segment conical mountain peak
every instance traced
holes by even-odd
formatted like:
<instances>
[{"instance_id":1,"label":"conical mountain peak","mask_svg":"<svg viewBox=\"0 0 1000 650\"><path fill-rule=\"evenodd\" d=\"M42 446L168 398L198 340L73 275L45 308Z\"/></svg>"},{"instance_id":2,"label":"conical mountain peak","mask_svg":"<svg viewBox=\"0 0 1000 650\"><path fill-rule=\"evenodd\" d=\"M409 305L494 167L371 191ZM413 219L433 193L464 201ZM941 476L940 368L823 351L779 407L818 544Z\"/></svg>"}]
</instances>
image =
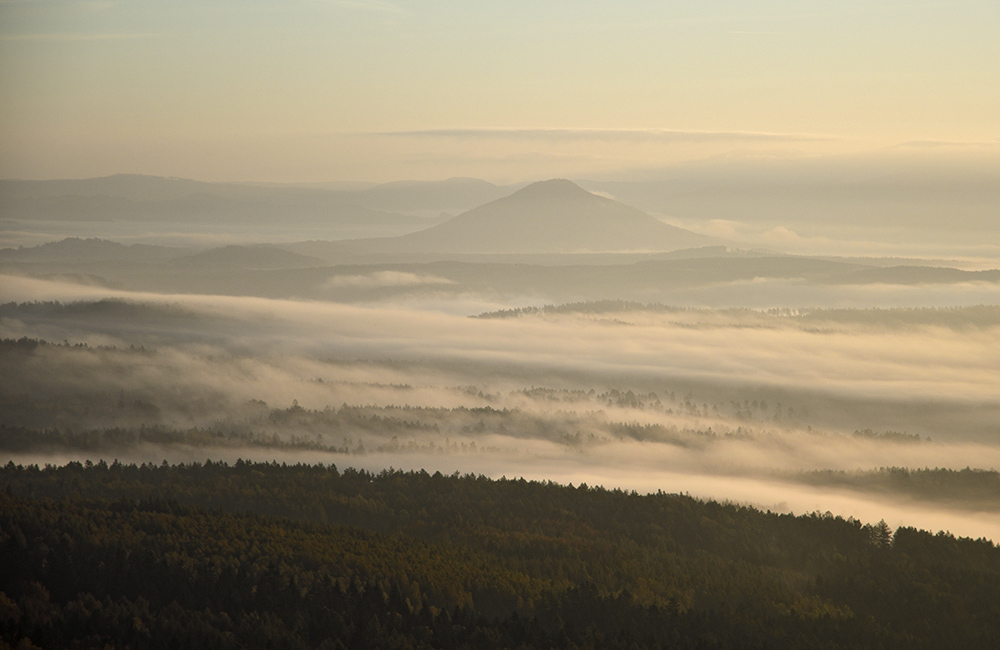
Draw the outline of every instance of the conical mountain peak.
<instances>
[{"instance_id":1,"label":"conical mountain peak","mask_svg":"<svg viewBox=\"0 0 1000 650\"><path fill-rule=\"evenodd\" d=\"M433 228L381 242L380 248L414 252L513 253L568 253L591 252L666 251L711 244L711 239L664 223L642 211L609 198L593 194L566 179L552 179L531 184L510 195L479 206Z\"/></svg>"},{"instance_id":2,"label":"conical mountain peak","mask_svg":"<svg viewBox=\"0 0 1000 650\"><path fill-rule=\"evenodd\" d=\"M565 179L552 179L533 183L516 192L507 198L555 198L576 197L595 196L569 180Z\"/></svg>"}]
</instances>

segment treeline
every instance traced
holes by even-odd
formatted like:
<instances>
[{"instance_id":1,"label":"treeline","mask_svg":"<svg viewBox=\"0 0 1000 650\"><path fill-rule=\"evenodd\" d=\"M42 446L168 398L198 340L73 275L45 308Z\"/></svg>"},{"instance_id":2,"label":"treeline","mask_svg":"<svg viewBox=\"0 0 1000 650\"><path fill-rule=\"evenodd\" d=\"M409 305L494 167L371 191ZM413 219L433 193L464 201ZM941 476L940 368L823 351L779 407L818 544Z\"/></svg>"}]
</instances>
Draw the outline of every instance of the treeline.
<instances>
[{"instance_id":1,"label":"treeline","mask_svg":"<svg viewBox=\"0 0 1000 650\"><path fill-rule=\"evenodd\" d=\"M663 314L691 313L709 315L716 314L754 322L759 325L771 320L780 319L785 322L854 324L893 327L928 325L962 328L969 327L1000 327L1000 305L977 305L957 307L883 308L775 308L764 310L744 308L714 309L685 307L620 300L599 300L594 301L519 307L481 313L473 317L491 319L513 318L544 314L580 314L595 315L626 314L632 312Z\"/></svg>"},{"instance_id":2,"label":"treeline","mask_svg":"<svg viewBox=\"0 0 1000 650\"><path fill-rule=\"evenodd\" d=\"M388 439L369 440L367 446L362 438L343 438L340 445L324 443L321 439L293 434L283 437L275 433L249 432L229 429L193 428L183 430L160 426L129 428L120 427L89 429L79 431L52 429L40 430L0 425L0 451L20 453L80 451L111 454L127 452L146 445L165 447L190 447L210 449L266 449L292 451L308 451L341 454L362 455L373 452L437 452L442 453L463 452L500 452L500 448L488 445L478 445L474 442L455 441L445 438L439 442L432 440L419 442L415 439L401 439L395 435Z\"/></svg>"},{"instance_id":3,"label":"treeline","mask_svg":"<svg viewBox=\"0 0 1000 650\"><path fill-rule=\"evenodd\" d=\"M671 306L658 303L644 303L632 301L609 299L602 300L567 303L558 305L548 304L540 307L532 306L505 309L481 313L473 317L486 319L509 318L540 314L601 314L639 311L643 312L670 313L689 311L698 311L694 308Z\"/></svg>"},{"instance_id":4,"label":"treeline","mask_svg":"<svg viewBox=\"0 0 1000 650\"><path fill-rule=\"evenodd\" d=\"M945 502L964 509L974 508L992 512L1000 511L1000 471L968 468L958 470L935 468L914 469L902 467L883 467L873 471L817 470L795 474L793 480L811 485L853 489L870 494L881 493L932 502Z\"/></svg>"},{"instance_id":5,"label":"treeline","mask_svg":"<svg viewBox=\"0 0 1000 650\"><path fill-rule=\"evenodd\" d=\"M121 348L111 345L101 345L92 347L84 342L70 343L66 341L61 343L23 336L18 339L0 338L0 353L31 353L41 348L51 347L56 348L70 348L80 350L94 349L104 351L120 351L133 353L150 354L155 353L142 346L131 345L127 348Z\"/></svg>"},{"instance_id":6,"label":"treeline","mask_svg":"<svg viewBox=\"0 0 1000 650\"><path fill-rule=\"evenodd\" d=\"M70 429L35 429L0 425L0 450L11 452L58 451L124 452L145 445L206 447L211 448L261 448L318 451L337 453L349 453L349 449L321 444L315 440L293 435L285 439L273 433L269 434L257 432L221 431L202 428L192 428L183 430L161 426L117 427L90 429L74 431Z\"/></svg>"},{"instance_id":7,"label":"treeline","mask_svg":"<svg viewBox=\"0 0 1000 650\"><path fill-rule=\"evenodd\" d=\"M921 442L922 438L916 434L910 434L905 432L889 431L876 432L870 429L857 430L853 433L854 437L876 440L900 442Z\"/></svg>"},{"instance_id":8,"label":"treeline","mask_svg":"<svg viewBox=\"0 0 1000 650\"><path fill-rule=\"evenodd\" d=\"M155 303L113 298L107 298L95 301L74 301L70 302L50 301L41 301L20 303L12 302L0 304L0 317L29 321L44 319L63 319L96 318L106 321L130 323L182 325L203 322L205 318L176 303L167 305Z\"/></svg>"},{"instance_id":9,"label":"treeline","mask_svg":"<svg viewBox=\"0 0 1000 650\"><path fill-rule=\"evenodd\" d=\"M9 646L55 648L874 648L995 648L1000 640L1000 550L993 543L816 514L796 517L662 493L654 495L466 475L386 470L378 474L320 465L237 464L128 465L102 462L50 467L6 465L0 473L0 638Z\"/></svg>"}]
</instances>

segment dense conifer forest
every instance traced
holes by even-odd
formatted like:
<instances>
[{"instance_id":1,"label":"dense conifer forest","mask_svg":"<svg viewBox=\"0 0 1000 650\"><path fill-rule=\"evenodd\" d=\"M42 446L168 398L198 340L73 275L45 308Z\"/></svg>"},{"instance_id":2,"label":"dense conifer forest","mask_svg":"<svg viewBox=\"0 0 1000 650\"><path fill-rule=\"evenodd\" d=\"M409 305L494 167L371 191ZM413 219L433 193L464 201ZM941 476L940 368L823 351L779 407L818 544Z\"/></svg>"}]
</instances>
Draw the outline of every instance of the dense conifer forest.
<instances>
[{"instance_id":1,"label":"dense conifer forest","mask_svg":"<svg viewBox=\"0 0 1000 650\"><path fill-rule=\"evenodd\" d=\"M798 517L671 494L652 494L467 475L388 470L378 473L324 466L241 462L167 465L73 462L61 467L7 464L0 472L0 638L7 647L86 648L995 648L1000 640L1000 549L990 542L815 513Z\"/></svg>"}]
</instances>

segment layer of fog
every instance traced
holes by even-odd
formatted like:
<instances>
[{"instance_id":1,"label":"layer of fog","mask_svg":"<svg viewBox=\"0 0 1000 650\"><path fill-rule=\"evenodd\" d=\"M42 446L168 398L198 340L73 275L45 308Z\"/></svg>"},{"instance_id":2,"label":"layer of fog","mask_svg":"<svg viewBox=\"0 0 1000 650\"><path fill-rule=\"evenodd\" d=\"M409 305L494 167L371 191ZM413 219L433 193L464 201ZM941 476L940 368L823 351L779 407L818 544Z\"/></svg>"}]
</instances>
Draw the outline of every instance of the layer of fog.
<instances>
[{"instance_id":1,"label":"layer of fog","mask_svg":"<svg viewBox=\"0 0 1000 650\"><path fill-rule=\"evenodd\" d=\"M784 307L817 308L839 307L848 308L934 307L953 307L971 305L1000 303L1000 284L989 282L974 282L943 284L917 284L913 285L879 284L853 285L820 284L799 280L753 278L753 280L722 283L694 288L676 290L663 297L671 304L712 307L742 307L760 309Z\"/></svg>"},{"instance_id":2,"label":"layer of fog","mask_svg":"<svg viewBox=\"0 0 1000 650\"><path fill-rule=\"evenodd\" d=\"M853 328L846 324L806 328L773 320L766 323L736 320L698 323L699 312L693 312L694 323L672 314L587 317L574 315L521 319L483 320L410 309L230 297L138 294L7 276L3 279L0 301L91 299L120 296L159 305L178 306L216 320L215 343L231 351L260 355L296 353L338 359L430 359L467 364L480 368L513 366L541 373L574 373L597 376L631 376L650 380L680 378L723 384L767 386L858 398L883 398L901 401L952 401L959 404L996 403L1000 397L1000 325L966 330L920 326L907 329ZM128 330L128 323L105 324L100 318L63 323L56 321L27 325L11 318L0 324L5 337L35 336L57 341L78 339L83 334L114 338L113 328L124 328L122 344L186 343L193 332L184 329L174 341L168 328Z\"/></svg>"},{"instance_id":3,"label":"layer of fog","mask_svg":"<svg viewBox=\"0 0 1000 650\"><path fill-rule=\"evenodd\" d=\"M388 467L483 473L653 491L659 489L801 512L813 510L1000 539L998 517L868 494L810 487L794 481L789 472L818 469L868 470L878 467L1000 468L1000 323L917 324L827 320L804 321L756 313L688 311L537 315L505 319L476 319L460 314L396 305L367 306L237 297L145 294L6 276L0 282L0 302L126 299L124 310L101 303L46 310L5 307L0 323L0 338L40 338L71 345L44 346L20 360L6 359L0 393L29 410L24 421L76 429L124 426L196 427L301 437L321 445L350 447L352 454L253 447L141 446L101 452L38 451L7 455L17 462L51 462L99 455L141 462L250 458L362 466L376 471ZM325 423L345 404L388 421L387 427L328 430ZM637 405L599 396L612 389L656 392ZM863 429L903 432L933 441L854 436ZM393 428L396 421L423 421L424 428ZM129 404L151 405L154 409L128 411ZM2 424L17 424L13 407ZM412 282L409 276L391 277L392 282ZM269 417L289 409L287 419Z\"/></svg>"}]
</instances>

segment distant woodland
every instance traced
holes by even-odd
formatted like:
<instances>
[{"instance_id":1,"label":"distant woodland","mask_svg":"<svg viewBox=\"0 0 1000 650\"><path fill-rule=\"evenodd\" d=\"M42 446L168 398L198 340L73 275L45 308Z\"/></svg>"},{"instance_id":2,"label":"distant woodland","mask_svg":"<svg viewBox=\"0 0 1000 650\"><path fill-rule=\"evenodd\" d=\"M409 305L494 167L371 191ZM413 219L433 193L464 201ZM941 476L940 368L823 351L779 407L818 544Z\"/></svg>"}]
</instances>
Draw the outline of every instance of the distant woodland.
<instances>
[{"instance_id":1,"label":"distant woodland","mask_svg":"<svg viewBox=\"0 0 1000 650\"><path fill-rule=\"evenodd\" d=\"M40 467L9 464L0 470L0 635L6 647L78 648L995 648L1000 640L1000 550L992 542L820 514L793 516L670 494L650 494L521 480L491 480L482 476L386 470L377 474L327 465L280 465L276 463L110 464L103 462Z\"/></svg>"}]
</instances>

